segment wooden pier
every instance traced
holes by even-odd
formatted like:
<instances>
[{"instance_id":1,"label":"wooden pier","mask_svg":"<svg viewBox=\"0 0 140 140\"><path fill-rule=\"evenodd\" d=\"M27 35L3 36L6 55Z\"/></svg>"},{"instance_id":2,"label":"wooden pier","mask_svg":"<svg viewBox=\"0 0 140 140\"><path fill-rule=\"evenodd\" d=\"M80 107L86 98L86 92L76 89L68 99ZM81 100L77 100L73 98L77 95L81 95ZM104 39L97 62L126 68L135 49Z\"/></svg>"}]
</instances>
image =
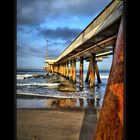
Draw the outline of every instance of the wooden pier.
<instances>
[{"instance_id":1,"label":"wooden pier","mask_svg":"<svg viewBox=\"0 0 140 140\"><path fill-rule=\"evenodd\" d=\"M76 62L80 60L80 70L79 85L81 89L83 86L83 61L85 60L89 61L89 66L86 78L87 83L89 78L91 80L89 81L90 87L94 87L95 81L95 72L97 75L97 80L100 84L102 82L101 81L98 68L98 61L102 61L105 57L113 54L114 47L116 43L116 40L120 23L120 21L123 11L123 1L113 1L85 28L69 46L55 59L46 59L45 62L48 63L47 71L54 73L58 73L68 78L75 83L76 83Z\"/></svg>"},{"instance_id":2,"label":"wooden pier","mask_svg":"<svg viewBox=\"0 0 140 140\"><path fill-rule=\"evenodd\" d=\"M124 18L123 7L123 0L114 0L86 27L68 47L55 59L53 60L46 59L45 61L48 65L48 71L58 73L68 78L75 83L76 81L76 62L80 60L79 77L79 86L82 90L83 86L83 63L85 59L89 64L86 76L85 82L87 82L92 89L95 85L95 73L97 76L97 82L101 84L101 80L98 67L98 61L102 61L102 60L110 55L113 55L113 59L108 81L107 85L104 99L103 104L97 125L96 132L93 132L93 140L123 140L124 138L123 134L124 124L124 107L124 70L123 65L124 67L124 51L125 47L124 38L124 23L123 16Z\"/></svg>"}]
</instances>

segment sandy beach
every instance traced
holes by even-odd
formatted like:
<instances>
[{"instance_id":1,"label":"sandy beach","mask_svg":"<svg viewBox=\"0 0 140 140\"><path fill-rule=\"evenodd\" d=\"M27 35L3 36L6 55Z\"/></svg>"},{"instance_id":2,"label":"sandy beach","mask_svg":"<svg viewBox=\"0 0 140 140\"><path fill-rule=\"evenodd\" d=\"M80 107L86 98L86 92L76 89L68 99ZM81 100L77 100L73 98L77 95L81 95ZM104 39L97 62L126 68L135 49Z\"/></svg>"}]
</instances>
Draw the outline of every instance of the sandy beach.
<instances>
[{"instance_id":1,"label":"sandy beach","mask_svg":"<svg viewBox=\"0 0 140 140\"><path fill-rule=\"evenodd\" d=\"M63 109L59 108L54 108L56 109L17 109L17 140L88 140L92 139L94 130L96 126L98 113L93 109L81 109L67 108Z\"/></svg>"}]
</instances>

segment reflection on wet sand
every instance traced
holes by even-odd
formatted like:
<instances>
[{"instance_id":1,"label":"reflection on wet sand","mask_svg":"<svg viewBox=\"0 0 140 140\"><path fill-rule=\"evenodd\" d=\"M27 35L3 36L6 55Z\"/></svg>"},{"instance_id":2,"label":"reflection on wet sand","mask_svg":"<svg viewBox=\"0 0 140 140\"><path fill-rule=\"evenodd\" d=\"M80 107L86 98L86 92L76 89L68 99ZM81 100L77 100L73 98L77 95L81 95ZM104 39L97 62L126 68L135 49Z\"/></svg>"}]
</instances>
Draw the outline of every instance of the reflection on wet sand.
<instances>
[{"instance_id":1,"label":"reflection on wet sand","mask_svg":"<svg viewBox=\"0 0 140 140\"><path fill-rule=\"evenodd\" d=\"M73 107L78 108L97 108L93 105L95 105L94 100L95 99L87 99L83 98L85 99L75 98L47 98L45 102L45 106L48 108L55 107L72 108L75 108Z\"/></svg>"},{"instance_id":2,"label":"reflection on wet sand","mask_svg":"<svg viewBox=\"0 0 140 140\"><path fill-rule=\"evenodd\" d=\"M99 104L99 101L94 99L78 98L46 98L42 97L28 96L19 95L18 98L17 102L17 106L20 108L29 108L33 107L38 108L42 107L43 108L55 108L59 107L66 108L90 108L99 109L101 108L101 104Z\"/></svg>"},{"instance_id":3,"label":"reflection on wet sand","mask_svg":"<svg viewBox=\"0 0 140 140\"><path fill-rule=\"evenodd\" d=\"M58 90L60 91L69 92L76 92L76 84L72 84L74 83L68 81L68 80L63 81L65 82L61 82L61 85L60 85Z\"/></svg>"},{"instance_id":4,"label":"reflection on wet sand","mask_svg":"<svg viewBox=\"0 0 140 140\"><path fill-rule=\"evenodd\" d=\"M62 100L58 100L57 105L60 107L70 107L71 108L76 106L76 99L60 99Z\"/></svg>"}]
</instances>

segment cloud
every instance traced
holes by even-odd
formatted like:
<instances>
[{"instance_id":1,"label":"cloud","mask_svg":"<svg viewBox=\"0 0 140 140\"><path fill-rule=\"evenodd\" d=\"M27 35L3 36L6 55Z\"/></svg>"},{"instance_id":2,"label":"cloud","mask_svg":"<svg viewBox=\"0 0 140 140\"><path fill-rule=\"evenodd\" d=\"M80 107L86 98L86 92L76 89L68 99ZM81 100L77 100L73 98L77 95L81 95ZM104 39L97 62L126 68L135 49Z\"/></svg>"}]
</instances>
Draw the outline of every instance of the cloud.
<instances>
[{"instance_id":1,"label":"cloud","mask_svg":"<svg viewBox=\"0 0 140 140\"><path fill-rule=\"evenodd\" d=\"M78 35L97 14L105 8L105 6L110 2L113 0L17 0L17 59L18 65L23 66L32 66L36 67L38 64L38 66L43 65L45 57L46 57L46 39L48 39L48 53L49 57L58 57L64 50Z\"/></svg>"},{"instance_id":2,"label":"cloud","mask_svg":"<svg viewBox=\"0 0 140 140\"><path fill-rule=\"evenodd\" d=\"M63 28L49 29L41 29L38 33L38 35L42 35L44 38L48 38L49 40L49 38L54 39L69 40L71 40L75 38L82 30L80 29L73 29L65 27Z\"/></svg>"},{"instance_id":3,"label":"cloud","mask_svg":"<svg viewBox=\"0 0 140 140\"><path fill-rule=\"evenodd\" d=\"M46 55L46 48L44 47L38 48L34 46L29 46L28 44L24 43L20 43L18 44L17 45L17 59L22 58L27 59L32 56L32 57L41 58L45 59ZM50 46L48 50L49 54L49 57L57 57L61 52L62 48L54 48Z\"/></svg>"},{"instance_id":4,"label":"cloud","mask_svg":"<svg viewBox=\"0 0 140 140\"><path fill-rule=\"evenodd\" d=\"M66 18L66 19L73 16L79 17L80 16L92 16L96 13L102 10L111 0L72 0L68 1L64 0L18 0L17 3L17 23L23 25L37 25L49 19L53 20L57 19L61 17Z\"/></svg>"},{"instance_id":5,"label":"cloud","mask_svg":"<svg viewBox=\"0 0 140 140\"><path fill-rule=\"evenodd\" d=\"M44 8L46 7L45 4L45 0L31 0L33 1L27 0L18 0L17 3L17 22L18 24L27 25L33 25L38 24L43 21L44 21L44 19L46 15L43 15L47 12L46 11ZM46 1L49 5L49 0Z\"/></svg>"},{"instance_id":6,"label":"cloud","mask_svg":"<svg viewBox=\"0 0 140 140\"><path fill-rule=\"evenodd\" d=\"M44 49L38 48L31 46L28 45L24 43L19 43L21 44L17 44L17 55L18 59L20 57L26 58L32 56L38 57L45 58L45 54Z\"/></svg>"},{"instance_id":7,"label":"cloud","mask_svg":"<svg viewBox=\"0 0 140 140\"><path fill-rule=\"evenodd\" d=\"M49 43L48 41L48 53L49 57L53 56L54 57L58 57L64 50L71 42L72 41L68 40L66 41L62 41L64 42L57 41L51 42Z\"/></svg>"}]
</instances>

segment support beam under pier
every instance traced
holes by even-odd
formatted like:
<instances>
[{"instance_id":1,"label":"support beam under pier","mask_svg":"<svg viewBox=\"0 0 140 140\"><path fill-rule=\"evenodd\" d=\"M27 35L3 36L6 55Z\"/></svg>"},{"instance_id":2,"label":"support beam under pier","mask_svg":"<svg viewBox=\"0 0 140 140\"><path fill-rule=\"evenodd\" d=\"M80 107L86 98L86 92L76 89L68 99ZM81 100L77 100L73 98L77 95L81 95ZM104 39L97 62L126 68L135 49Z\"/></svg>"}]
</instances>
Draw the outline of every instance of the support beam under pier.
<instances>
[{"instance_id":1,"label":"support beam under pier","mask_svg":"<svg viewBox=\"0 0 140 140\"><path fill-rule=\"evenodd\" d=\"M63 63L63 76L65 76L65 63Z\"/></svg>"},{"instance_id":2,"label":"support beam under pier","mask_svg":"<svg viewBox=\"0 0 140 140\"><path fill-rule=\"evenodd\" d=\"M61 74L61 64L59 64L59 74Z\"/></svg>"},{"instance_id":3,"label":"support beam under pier","mask_svg":"<svg viewBox=\"0 0 140 140\"><path fill-rule=\"evenodd\" d=\"M65 61L65 77L67 77L67 63Z\"/></svg>"},{"instance_id":4,"label":"support beam under pier","mask_svg":"<svg viewBox=\"0 0 140 140\"><path fill-rule=\"evenodd\" d=\"M65 66L63 62L63 74L61 75L65 76Z\"/></svg>"},{"instance_id":5,"label":"support beam under pier","mask_svg":"<svg viewBox=\"0 0 140 140\"><path fill-rule=\"evenodd\" d=\"M79 84L81 90L83 87L83 57L80 57L80 73L79 82L80 86Z\"/></svg>"},{"instance_id":6,"label":"support beam under pier","mask_svg":"<svg viewBox=\"0 0 140 140\"><path fill-rule=\"evenodd\" d=\"M73 70L72 75L72 79L73 83L76 83L76 60L74 58L72 65L73 63L72 72Z\"/></svg>"},{"instance_id":7,"label":"support beam under pier","mask_svg":"<svg viewBox=\"0 0 140 140\"><path fill-rule=\"evenodd\" d=\"M95 69L97 77L97 82L100 83L101 83L101 80L98 67L97 62L95 62Z\"/></svg>"},{"instance_id":8,"label":"support beam under pier","mask_svg":"<svg viewBox=\"0 0 140 140\"><path fill-rule=\"evenodd\" d=\"M70 62L70 80L72 80L72 59Z\"/></svg>"},{"instance_id":9,"label":"support beam under pier","mask_svg":"<svg viewBox=\"0 0 140 140\"><path fill-rule=\"evenodd\" d=\"M89 78L90 70L90 61L89 64L88 69L86 77L85 82L88 82Z\"/></svg>"},{"instance_id":10,"label":"support beam under pier","mask_svg":"<svg viewBox=\"0 0 140 140\"><path fill-rule=\"evenodd\" d=\"M92 53L90 59L90 87L93 88L95 83L95 53Z\"/></svg>"},{"instance_id":11,"label":"support beam under pier","mask_svg":"<svg viewBox=\"0 0 140 140\"><path fill-rule=\"evenodd\" d=\"M69 74L68 69L69 71L68 66L68 60L66 63L66 77L68 78L69 75L67 74Z\"/></svg>"},{"instance_id":12,"label":"support beam under pier","mask_svg":"<svg viewBox=\"0 0 140 140\"><path fill-rule=\"evenodd\" d=\"M124 99L125 95L124 94L126 93L124 89L124 57L125 43L124 39L125 39L124 35L125 35L124 29L124 25L123 21L124 17L122 17L118 33L118 35L115 48L113 60L110 73L109 76L108 83L106 89L104 100L100 114L98 122L96 127L96 131L94 133L94 138L91 140L111 140L109 139L116 140L123 140L125 139L124 131L124 122L125 124L124 117L124 108L125 110L124 103Z\"/></svg>"},{"instance_id":13,"label":"support beam under pier","mask_svg":"<svg viewBox=\"0 0 140 140\"><path fill-rule=\"evenodd\" d=\"M62 64L60 64L60 73L62 76Z\"/></svg>"},{"instance_id":14,"label":"support beam under pier","mask_svg":"<svg viewBox=\"0 0 140 140\"><path fill-rule=\"evenodd\" d=\"M51 71L53 75L54 73L54 65L51 65Z\"/></svg>"}]
</instances>

